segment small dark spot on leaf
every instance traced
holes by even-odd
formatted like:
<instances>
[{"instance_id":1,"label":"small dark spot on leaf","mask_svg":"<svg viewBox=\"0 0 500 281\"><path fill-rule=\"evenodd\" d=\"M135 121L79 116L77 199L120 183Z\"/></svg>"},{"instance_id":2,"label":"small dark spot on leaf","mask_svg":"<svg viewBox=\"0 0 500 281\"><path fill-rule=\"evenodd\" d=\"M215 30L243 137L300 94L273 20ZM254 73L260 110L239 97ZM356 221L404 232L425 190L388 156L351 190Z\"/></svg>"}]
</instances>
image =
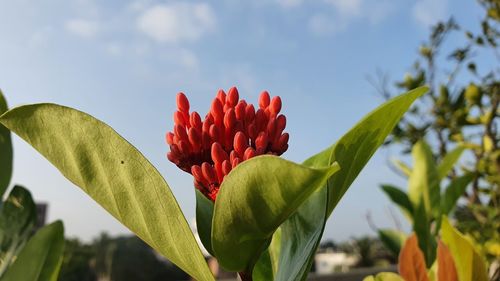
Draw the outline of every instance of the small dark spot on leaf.
<instances>
[{"instance_id":1,"label":"small dark spot on leaf","mask_svg":"<svg viewBox=\"0 0 500 281\"><path fill-rule=\"evenodd\" d=\"M124 164L124 161L122 159L121 164Z\"/></svg>"}]
</instances>

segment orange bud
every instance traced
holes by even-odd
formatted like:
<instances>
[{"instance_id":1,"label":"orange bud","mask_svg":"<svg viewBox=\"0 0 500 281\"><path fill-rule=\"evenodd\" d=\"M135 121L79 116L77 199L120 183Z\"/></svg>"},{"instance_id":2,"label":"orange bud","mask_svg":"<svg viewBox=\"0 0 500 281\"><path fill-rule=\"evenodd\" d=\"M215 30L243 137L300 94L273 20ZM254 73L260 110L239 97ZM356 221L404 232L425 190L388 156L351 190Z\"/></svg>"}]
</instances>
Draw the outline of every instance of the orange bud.
<instances>
[{"instance_id":1,"label":"orange bud","mask_svg":"<svg viewBox=\"0 0 500 281\"><path fill-rule=\"evenodd\" d=\"M190 128L188 132L188 136L190 144L194 151L198 151L202 144L201 136L199 132L194 128Z\"/></svg>"},{"instance_id":2,"label":"orange bud","mask_svg":"<svg viewBox=\"0 0 500 281\"><path fill-rule=\"evenodd\" d=\"M238 120L244 120L245 116L245 113L246 105L244 101L240 101L235 108L236 118Z\"/></svg>"},{"instance_id":3,"label":"orange bud","mask_svg":"<svg viewBox=\"0 0 500 281\"><path fill-rule=\"evenodd\" d=\"M236 120L236 116L235 112L233 108L231 108L225 113L224 118L224 126L227 128L233 128L235 124Z\"/></svg>"},{"instance_id":4,"label":"orange bud","mask_svg":"<svg viewBox=\"0 0 500 281\"><path fill-rule=\"evenodd\" d=\"M217 98L220 102L221 104L225 104L226 100L226 96L225 92L221 89L220 89L217 94Z\"/></svg>"},{"instance_id":5,"label":"orange bud","mask_svg":"<svg viewBox=\"0 0 500 281\"><path fill-rule=\"evenodd\" d=\"M280 112L282 106L282 102L280 97L279 96L275 96L271 101L270 105L270 109L271 113L276 115L277 114Z\"/></svg>"},{"instance_id":6,"label":"orange bud","mask_svg":"<svg viewBox=\"0 0 500 281\"><path fill-rule=\"evenodd\" d=\"M192 112L190 116L190 123L192 127L196 128L196 129L201 131L202 129L202 122L200 116L197 112Z\"/></svg>"},{"instance_id":7,"label":"orange bud","mask_svg":"<svg viewBox=\"0 0 500 281\"><path fill-rule=\"evenodd\" d=\"M214 163L222 163L223 161L228 159L228 155L227 154L223 149L221 145L217 142L216 142L212 144L211 151L211 156Z\"/></svg>"},{"instance_id":8,"label":"orange bud","mask_svg":"<svg viewBox=\"0 0 500 281\"><path fill-rule=\"evenodd\" d=\"M262 154L266 150L268 143L268 136L266 132L260 132L255 141L255 143L256 149L258 154Z\"/></svg>"},{"instance_id":9,"label":"orange bud","mask_svg":"<svg viewBox=\"0 0 500 281\"><path fill-rule=\"evenodd\" d=\"M245 112L245 121L247 124L254 120L255 116L255 109L253 105L252 104L248 104L246 107Z\"/></svg>"},{"instance_id":10,"label":"orange bud","mask_svg":"<svg viewBox=\"0 0 500 281\"><path fill-rule=\"evenodd\" d=\"M267 91L263 91L260 96L259 99L259 107L262 109L264 109L268 107L270 103L270 97L268 92Z\"/></svg>"},{"instance_id":11,"label":"orange bud","mask_svg":"<svg viewBox=\"0 0 500 281\"><path fill-rule=\"evenodd\" d=\"M222 164L222 171L224 175L230 174L229 173L232 169L231 163L227 160L225 160Z\"/></svg>"},{"instance_id":12,"label":"orange bud","mask_svg":"<svg viewBox=\"0 0 500 281\"><path fill-rule=\"evenodd\" d=\"M180 140L188 141L188 137L186 131L186 129L180 125L175 125L174 130L175 136Z\"/></svg>"},{"instance_id":13,"label":"orange bud","mask_svg":"<svg viewBox=\"0 0 500 281\"><path fill-rule=\"evenodd\" d=\"M239 98L239 94L237 88L235 87L233 87L229 89L226 101L226 104L232 107L236 106L237 103Z\"/></svg>"},{"instance_id":14,"label":"orange bud","mask_svg":"<svg viewBox=\"0 0 500 281\"><path fill-rule=\"evenodd\" d=\"M214 122L217 124L221 124L223 119L224 114L223 113L223 107L219 100L218 99L214 99L212 103L211 110L210 112L213 118L214 118Z\"/></svg>"},{"instance_id":15,"label":"orange bud","mask_svg":"<svg viewBox=\"0 0 500 281\"><path fill-rule=\"evenodd\" d=\"M243 157L244 153L248 146L248 139L243 132L237 132L234 138L233 146L239 157Z\"/></svg>"},{"instance_id":16,"label":"orange bud","mask_svg":"<svg viewBox=\"0 0 500 281\"><path fill-rule=\"evenodd\" d=\"M177 107L179 110L179 111L187 113L189 112L189 102L186 96L181 92L177 94L176 102L177 100Z\"/></svg>"},{"instance_id":17,"label":"orange bud","mask_svg":"<svg viewBox=\"0 0 500 281\"><path fill-rule=\"evenodd\" d=\"M182 112L178 111L177 110L174 114L174 124L184 126L182 127L186 127L186 121Z\"/></svg>"},{"instance_id":18,"label":"orange bud","mask_svg":"<svg viewBox=\"0 0 500 281\"><path fill-rule=\"evenodd\" d=\"M206 162L202 163L201 167L204 178L206 179L209 184L216 183L217 181L216 173L215 172L212 166Z\"/></svg>"},{"instance_id":19,"label":"orange bud","mask_svg":"<svg viewBox=\"0 0 500 281\"><path fill-rule=\"evenodd\" d=\"M255 151L252 147L249 147L245 150L243 159L246 160L247 160L255 156L256 156L256 152Z\"/></svg>"},{"instance_id":20,"label":"orange bud","mask_svg":"<svg viewBox=\"0 0 500 281\"><path fill-rule=\"evenodd\" d=\"M174 142L174 134L172 132L168 132L166 135L166 140L167 144L172 145Z\"/></svg>"}]
</instances>

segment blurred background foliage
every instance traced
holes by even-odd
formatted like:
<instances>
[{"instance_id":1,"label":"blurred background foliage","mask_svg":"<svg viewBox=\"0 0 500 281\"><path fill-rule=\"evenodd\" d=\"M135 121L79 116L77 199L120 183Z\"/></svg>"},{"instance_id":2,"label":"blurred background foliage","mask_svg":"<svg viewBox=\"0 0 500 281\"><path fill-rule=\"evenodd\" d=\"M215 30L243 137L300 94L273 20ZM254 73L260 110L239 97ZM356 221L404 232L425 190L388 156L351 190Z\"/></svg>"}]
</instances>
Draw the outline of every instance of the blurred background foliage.
<instances>
[{"instance_id":1,"label":"blurred background foliage","mask_svg":"<svg viewBox=\"0 0 500 281\"><path fill-rule=\"evenodd\" d=\"M64 281L93 281L98 280L102 281L109 280L139 281L172 280L189 280L189 276L181 270L158 254L140 239L134 236L127 236L111 237L103 232L98 238L89 243L82 242L75 238L66 240L66 245L62 268L59 276L59 280Z\"/></svg>"},{"instance_id":2,"label":"blurred background foliage","mask_svg":"<svg viewBox=\"0 0 500 281\"><path fill-rule=\"evenodd\" d=\"M402 90L410 90L423 85L431 86L429 93L419 100L413 110L407 114L388 139L386 145L401 150L400 158L405 159L404 154L410 153L414 145L424 138L429 143L435 163L441 163L453 151L461 146L466 148L463 156L456 166L446 174L445 183L451 183L466 174L472 175L472 180L463 193L457 207L452 214L460 231L472 238L490 262L500 261L500 153L499 136L500 114L499 110L500 94L500 54L498 46L500 37L500 2L496 0L478 0L478 5L484 8L484 15L477 23L477 31L466 30L460 26L460 19L451 18L432 27L429 37L419 48L419 53L409 73L400 81L395 81L395 87L391 86L386 75L379 72L377 82L373 83L377 90L384 98L389 99ZM411 168L401 160L394 163L395 170L406 177L405 173ZM478 64L478 58L489 63Z\"/></svg>"}]
</instances>

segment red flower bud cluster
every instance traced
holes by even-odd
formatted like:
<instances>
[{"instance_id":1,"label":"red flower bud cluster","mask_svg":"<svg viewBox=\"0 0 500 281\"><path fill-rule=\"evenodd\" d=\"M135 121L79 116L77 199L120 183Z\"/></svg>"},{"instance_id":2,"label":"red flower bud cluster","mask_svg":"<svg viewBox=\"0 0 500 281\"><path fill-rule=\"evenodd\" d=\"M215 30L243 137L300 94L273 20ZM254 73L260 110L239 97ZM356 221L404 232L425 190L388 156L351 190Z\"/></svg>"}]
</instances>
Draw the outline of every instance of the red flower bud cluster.
<instances>
[{"instance_id":1,"label":"red flower bud cluster","mask_svg":"<svg viewBox=\"0 0 500 281\"><path fill-rule=\"evenodd\" d=\"M198 112L189 112L190 107L188 99L182 92L177 95L177 110L174 114L174 129L165 136L170 149L167 155L168 159L183 170L193 175L195 187L211 200L215 200L221 184L225 176L240 163L255 156L265 154L281 155L287 150L289 135L283 132L286 125L285 115L279 114L282 105L280 97L276 96L271 99L267 91L262 92L259 99L259 107L257 111L252 104L248 104L245 100L239 100L239 92L234 86L226 94L223 90L219 90L216 97L213 101L209 112L202 121Z\"/></svg>"}]
</instances>

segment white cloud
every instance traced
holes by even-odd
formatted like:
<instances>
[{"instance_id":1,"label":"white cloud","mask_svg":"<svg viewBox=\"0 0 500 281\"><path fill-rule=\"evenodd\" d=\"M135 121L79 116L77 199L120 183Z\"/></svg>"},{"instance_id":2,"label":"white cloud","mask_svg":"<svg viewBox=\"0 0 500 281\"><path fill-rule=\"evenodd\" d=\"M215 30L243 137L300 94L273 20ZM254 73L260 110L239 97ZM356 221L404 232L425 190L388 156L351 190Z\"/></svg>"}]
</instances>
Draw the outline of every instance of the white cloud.
<instances>
[{"instance_id":1,"label":"white cloud","mask_svg":"<svg viewBox=\"0 0 500 281\"><path fill-rule=\"evenodd\" d=\"M177 43L183 41L193 41L197 40L205 34L215 30L216 22L215 14L212 9L208 4L204 3L195 4L191 3L178 2L169 4L157 5L147 9L141 14L137 20L137 25L138 29L156 41L164 43Z\"/></svg>"},{"instance_id":2,"label":"white cloud","mask_svg":"<svg viewBox=\"0 0 500 281\"><path fill-rule=\"evenodd\" d=\"M395 9L396 5L395 0L323 0L332 10L324 9L320 14L316 14L311 17L309 21L309 28L312 33L316 35L327 35L346 30L349 26L358 22L367 21L369 24L374 25L378 24L388 17Z\"/></svg>"},{"instance_id":3,"label":"white cloud","mask_svg":"<svg viewBox=\"0 0 500 281\"><path fill-rule=\"evenodd\" d=\"M122 55L123 52L123 48L120 44L116 43L108 43L105 48L106 52L111 55L114 56L118 56Z\"/></svg>"},{"instance_id":4,"label":"white cloud","mask_svg":"<svg viewBox=\"0 0 500 281\"><path fill-rule=\"evenodd\" d=\"M326 0L326 2L334 6L336 10L341 17L351 17L360 15L363 3L361 2L364 0Z\"/></svg>"},{"instance_id":5,"label":"white cloud","mask_svg":"<svg viewBox=\"0 0 500 281\"><path fill-rule=\"evenodd\" d=\"M32 34L29 40L29 46L35 48L45 48L49 46L50 40L53 35L53 28L49 26L47 26Z\"/></svg>"},{"instance_id":6,"label":"white cloud","mask_svg":"<svg viewBox=\"0 0 500 281\"><path fill-rule=\"evenodd\" d=\"M321 36L330 34L338 31L346 27L345 26L345 25L336 24L334 20L330 17L324 14L316 14L311 17L308 24L309 28L313 34Z\"/></svg>"},{"instance_id":7,"label":"white cloud","mask_svg":"<svg viewBox=\"0 0 500 281\"><path fill-rule=\"evenodd\" d=\"M417 23L418 23L425 27L428 27L434 24L440 20L445 20L447 16L448 5L447 0L418 0L413 7L413 16Z\"/></svg>"},{"instance_id":8,"label":"white cloud","mask_svg":"<svg viewBox=\"0 0 500 281\"><path fill-rule=\"evenodd\" d=\"M91 38L95 36L98 32L99 30L99 24L95 21L88 20L82 19L71 19L65 23L65 29L70 32L76 35L86 38Z\"/></svg>"},{"instance_id":9,"label":"white cloud","mask_svg":"<svg viewBox=\"0 0 500 281\"><path fill-rule=\"evenodd\" d=\"M296 7L300 6L303 2L303 0L276 0L277 3L282 6L286 8Z\"/></svg>"}]
</instances>

